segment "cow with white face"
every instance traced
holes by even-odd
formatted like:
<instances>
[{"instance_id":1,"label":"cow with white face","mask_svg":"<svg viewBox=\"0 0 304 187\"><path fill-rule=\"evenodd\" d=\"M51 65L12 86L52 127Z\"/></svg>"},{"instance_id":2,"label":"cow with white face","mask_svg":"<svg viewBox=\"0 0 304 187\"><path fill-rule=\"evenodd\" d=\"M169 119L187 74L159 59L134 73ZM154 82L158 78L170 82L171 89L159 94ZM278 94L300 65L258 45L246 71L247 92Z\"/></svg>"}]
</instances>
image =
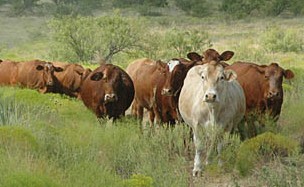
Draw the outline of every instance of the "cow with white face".
<instances>
[{"instance_id":1,"label":"cow with white face","mask_svg":"<svg viewBox=\"0 0 304 187\"><path fill-rule=\"evenodd\" d=\"M222 64L212 61L203 65L197 65L190 69L184 81L184 84L181 91L179 99L179 107L180 113L183 119L193 130L193 135L196 152L194 162L193 175L196 176L200 174L202 170L201 155L203 151L202 141L204 137L200 137L205 133L202 133L206 128L218 126L226 132L231 132L234 127L241 121L245 113L246 106L244 93L242 88L236 80L237 74L231 70L225 70ZM219 140L218 148L218 152L220 155L221 143ZM208 164L210 154L209 156L207 153L206 164Z\"/></svg>"}]
</instances>

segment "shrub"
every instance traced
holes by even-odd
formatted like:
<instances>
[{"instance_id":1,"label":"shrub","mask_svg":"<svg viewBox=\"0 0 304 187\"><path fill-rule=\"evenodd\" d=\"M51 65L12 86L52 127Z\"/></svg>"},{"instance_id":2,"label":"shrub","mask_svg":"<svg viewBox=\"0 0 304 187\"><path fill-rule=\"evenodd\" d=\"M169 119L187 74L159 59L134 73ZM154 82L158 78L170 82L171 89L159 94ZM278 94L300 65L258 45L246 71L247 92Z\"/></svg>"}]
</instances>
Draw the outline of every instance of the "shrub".
<instances>
[{"instance_id":1,"label":"shrub","mask_svg":"<svg viewBox=\"0 0 304 187\"><path fill-rule=\"evenodd\" d=\"M153 185L153 179L150 177L144 175L138 174L133 174L130 179L125 180L123 186L126 187L152 187Z\"/></svg>"},{"instance_id":2,"label":"shrub","mask_svg":"<svg viewBox=\"0 0 304 187\"><path fill-rule=\"evenodd\" d=\"M113 5L116 7L122 8L134 6L141 5L147 6L163 7L167 5L168 4L167 0L113 0Z\"/></svg>"},{"instance_id":3,"label":"shrub","mask_svg":"<svg viewBox=\"0 0 304 187\"><path fill-rule=\"evenodd\" d=\"M182 10L186 12L186 14L196 17L204 17L208 15L210 15L211 11L209 7L210 7L210 2L206 0L173 0L175 1L175 5Z\"/></svg>"},{"instance_id":4,"label":"shrub","mask_svg":"<svg viewBox=\"0 0 304 187\"><path fill-rule=\"evenodd\" d=\"M4 181L1 181L1 186L12 187L42 187L40 186L49 187L56 187L60 186L53 181L53 180L46 176L39 174L35 173L21 172L14 172L4 179Z\"/></svg>"},{"instance_id":5,"label":"shrub","mask_svg":"<svg viewBox=\"0 0 304 187\"><path fill-rule=\"evenodd\" d=\"M234 18L236 18L240 19L250 15L253 10L257 9L258 5L259 7L258 1L254 1L254 4L252 1L248 0L223 0L220 9L228 14Z\"/></svg>"},{"instance_id":6,"label":"shrub","mask_svg":"<svg viewBox=\"0 0 304 187\"><path fill-rule=\"evenodd\" d=\"M97 56L101 59L107 61L111 61L112 57L118 53L127 52L137 47L137 43L140 39L140 20L136 20L125 18L116 13L114 16L106 16L94 18L95 17L79 17L65 16L61 18L52 20L49 25L52 31L52 36L54 42L50 56L53 58L67 61L76 62L82 61L83 62L90 62Z\"/></svg>"},{"instance_id":7,"label":"shrub","mask_svg":"<svg viewBox=\"0 0 304 187\"><path fill-rule=\"evenodd\" d=\"M299 149L299 146L297 142L281 135L277 135L270 132L265 133L257 136L251 139L247 140L241 144L239 151L237 155L237 159L236 166L241 175L245 175L251 172L254 167L258 165L262 165L276 157L285 157L294 154L298 153Z\"/></svg>"},{"instance_id":8,"label":"shrub","mask_svg":"<svg viewBox=\"0 0 304 187\"><path fill-rule=\"evenodd\" d=\"M304 47L304 41L299 32L289 29L286 30L277 26L271 26L266 29L266 31L262 34L261 38L262 44L265 49L266 50L272 52L299 52L303 51Z\"/></svg>"},{"instance_id":9,"label":"shrub","mask_svg":"<svg viewBox=\"0 0 304 187\"><path fill-rule=\"evenodd\" d=\"M32 107L18 102L13 98L9 97L5 98L0 97L0 126L3 125L13 125L18 124L25 125L29 125L31 121L38 119L43 116L45 109L44 107L40 106Z\"/></svg>"},{"instance_id":10,"label":"shrub","mask_svg":"<svg viewBox=\"0 0 304 187\"><path fill-rule=\"evenodd\" d=\"M6 148L6 150L15 150L13 151L20 150L25 150L34 151L38 149L38 144L35 138L30 131L29 131L24 128L20 127L4 126L5 127L0 127L0 140L1 148Z\"/></svg>"},{"instance_id":11,"label":"shrub","mask_svg":"<svg viewBox=\"0 0 304 187\"><path fill-rule=\"evenodd\" d=\"M11 0L13 1L8 2L12 4L12 6L11 10L10 15L16 16L20 16L25 14L31 12L33 13L33 9L36 7L39 0Z\"/></svg>"},{"instance_id":12,"label":"shrub","mask_svg":"<svg viewBox=\"0 0 304 187\"><path fill-rule=\"evenodd\" d=\"M225 133L223 139L223 148L220 158L223 163L222 168L225 171L233 171L236 161L238 151L241 144L241 142L240 138L237 134L233 134Z\"/></svg>"},{"instance_id":13,"label":"shrub","mask_svg":"<svg viewBox=\"0 0 304 187\"><path fill-rule=\"evenodd\" d=\"M291 157L283 160L284 161L277 160L262 167L263 168L255 172L256 177L257 175L257 181L259 181L257 185L258 186L275 186L286 187L295 186L293 187L299 186L303 186L304 183L303 156L299 156L295 157Z\"/></svg>"},{"instance_id":14,"label":"shrub","mask_svg":"<svg viewBox=\"0 0 304 187\"><path fill-rule=\"evenodd\" d=\"M295 0L291 1L287 0L253 0L255 1L249 0L224 0L222 1L221 10L222 10L233 17L239 19L253 15L254 16L276 16L280 15L283 11L290 10L295 14L299 13L303 9L303 2L299 2L299 0ZM299 6L299 8L295 8L295 4ZM292 7L294 8L289 8Z\"/></svg>"},{"instance_id":15,"label":"shrub","mask_svg":"<svg viewBox=\"0 0 304 187\"><path fill-rule=\"evenodd\" d=\"M183 30L174 29L167 31L164 37L165 39L164 43L165 43L167 50L173 50L174 57L185 57L187 53L194 51L200 51L200 52L212 46L211 41L207 32L202 31L198 30L191 30L185 31Z\"/></svg>"}]
</instances>

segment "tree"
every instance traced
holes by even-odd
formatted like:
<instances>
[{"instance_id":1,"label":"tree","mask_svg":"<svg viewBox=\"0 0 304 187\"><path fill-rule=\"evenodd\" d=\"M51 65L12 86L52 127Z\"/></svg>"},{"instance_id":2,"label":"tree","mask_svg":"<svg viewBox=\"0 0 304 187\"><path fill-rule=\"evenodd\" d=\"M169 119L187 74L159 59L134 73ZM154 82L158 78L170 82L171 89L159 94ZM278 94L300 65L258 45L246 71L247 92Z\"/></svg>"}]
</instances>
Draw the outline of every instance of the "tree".
<instances>
[{"instance_id":1,"label":"tree","mask_svg":"<svg viewBox=\"0 0 304 187\"><path fill-rule=\"evenodd\" d=\"M110 62L114 55L119 53L128 52L138 46L138 42L140 39L140 20L133 20L125 18L116 13L112 16L95 17L84 17L78 16L74 17L70 16L66 16L61 18L54 18L49 24L52 31L52 35L54 43L51 52L51 56L57 59L67 60L73 62L82 61L91 62L96 56L100 59Z\"/></svg>"}]
</instances>

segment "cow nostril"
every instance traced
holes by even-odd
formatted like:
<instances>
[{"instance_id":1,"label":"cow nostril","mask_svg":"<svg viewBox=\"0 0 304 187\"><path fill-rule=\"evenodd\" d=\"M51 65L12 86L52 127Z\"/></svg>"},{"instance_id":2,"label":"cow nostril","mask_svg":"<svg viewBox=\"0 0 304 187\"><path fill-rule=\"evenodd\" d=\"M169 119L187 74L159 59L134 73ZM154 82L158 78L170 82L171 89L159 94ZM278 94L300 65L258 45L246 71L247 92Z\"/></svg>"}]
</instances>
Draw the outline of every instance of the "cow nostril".
<instances>
[{"instance_id":1,"label":"cow nostril","mask_svg":"<svg viewBox=\"0 0 304 187\"><path fill-rule=\"evenodd\" d=\"M105 101L109 102L117 100L117 95L115 94L106 94L104 98Z\"/></svg>"},{"instance_id":2,"label":"cow nostril","mask_svg":"<svg viewBox=\"0 0 304 187\"><path fill-rule=\"evenodd\" d=\"M268 98L277 97L280 95L279 92L269 92L268 94Z\"/></svg>"},{"instance_id":3,"label":"cow nostril","mask_svg":"<svg viewBox=\"0 0 304 187\"><path fill-rule=\"evenodd\" d=\"M172 94L172 90L167 88L166 88L162 89L162 90L161 94L164 95L171 95Z\"/></svg>"},{"instance_id":4,"label":"cow nostril","mask_svg":"<svg viewBox=\"0 0 304 187\"><path fill-rule=\"evenodd\" d=\"M211 101L211 102L215 101L217 96L215 95L217 94L206 94L205 96L205 100L209 102Z\"/></svg>"}]
</instances>

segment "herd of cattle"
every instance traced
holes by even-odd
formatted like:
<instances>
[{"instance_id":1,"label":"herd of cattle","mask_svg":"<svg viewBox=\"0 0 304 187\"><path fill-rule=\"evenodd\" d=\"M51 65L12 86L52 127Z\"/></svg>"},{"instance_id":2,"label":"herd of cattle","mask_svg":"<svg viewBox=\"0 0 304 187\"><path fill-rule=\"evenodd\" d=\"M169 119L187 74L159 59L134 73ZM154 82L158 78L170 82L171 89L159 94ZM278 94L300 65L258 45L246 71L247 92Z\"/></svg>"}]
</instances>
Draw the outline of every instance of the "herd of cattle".
<instances>
[{"instance_id":1,"label":"herd of cattle","mask_svg":"<svg viewBox=\"0 0 304 187\"><path fill-rule=\"evenodd\" d=\"M0 85L11 86L15 85L35 89L42 93L50 92L63 94L78 98L100 118L108 117L114 120L124 115L126 110L131 106L131 114L142 122L145 108L148 112L150 125L162 123L173 124L180 121L187 123L193 129L193 137L196 150L194 164L193 175L199 174L202 169L201 156L203 149L201 143L200 131L207 126L217 125L230 133L244 118L245 122L252 113L259 115L268 115L276 121L280 114L283 101L283 90L282 86L283 78L290 79L294 77L294 73L290 70L285 70L276 63L272 63L268 65L262 65L246 62L236 62L230 65L225 62L231 59L235 53L231 51L226 51L221 54L213 49L208 49L201 55L194 52L187 54L187 58L175 58L166 63L145 58L137 60L129 64L126 70L112 64L102 64L94 70L86 69L80 65L56 62L48 62L37 60L26 62L17 62L5 60L0 60ZM256 135L254 131L249 137Z\"/></svg>"}]
</instances>

